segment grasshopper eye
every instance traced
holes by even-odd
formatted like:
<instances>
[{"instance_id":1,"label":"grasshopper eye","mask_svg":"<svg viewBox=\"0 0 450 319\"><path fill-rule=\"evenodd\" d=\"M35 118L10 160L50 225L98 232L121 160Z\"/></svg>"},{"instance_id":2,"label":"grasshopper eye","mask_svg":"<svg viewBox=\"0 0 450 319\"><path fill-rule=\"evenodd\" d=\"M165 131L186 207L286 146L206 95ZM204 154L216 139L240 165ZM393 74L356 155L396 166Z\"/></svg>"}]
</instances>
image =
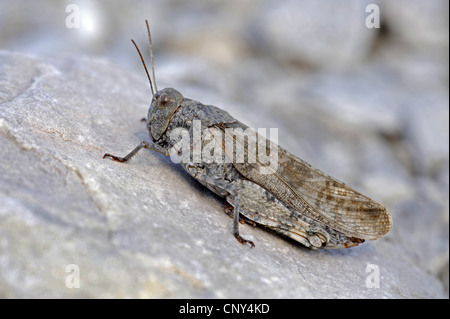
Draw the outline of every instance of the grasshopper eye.
<instances>
[{"instance_id":1,"label":"grasshopper eye","mask_svg":"<svg viewBox=\"0 0 450 319\"><path fill-rule=\"evenodd\" d=\"M168 95L169 94L163 93L159 96L159 103L160 101L159 105L161 108L165 108L169 103L170 99Z\"/></svg>"}]
</instances>

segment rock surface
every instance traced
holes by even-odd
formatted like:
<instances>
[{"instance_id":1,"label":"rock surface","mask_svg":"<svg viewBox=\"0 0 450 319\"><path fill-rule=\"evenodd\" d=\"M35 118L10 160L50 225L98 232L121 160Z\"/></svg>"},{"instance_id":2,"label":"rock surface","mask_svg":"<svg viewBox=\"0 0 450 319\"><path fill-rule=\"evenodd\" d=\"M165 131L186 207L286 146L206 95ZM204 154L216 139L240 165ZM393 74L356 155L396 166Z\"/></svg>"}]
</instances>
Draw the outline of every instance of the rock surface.
<instances>
[{"instance_id":1,"label":"rock surface","mask_svg":"<svg viewBox=\"0 0 450 319\"><path fill-rule=\"evenodd\" d=\"M371 129L348 126L343 135L361 135L345 140L326 141L319 136L315 141L329 143L316 152L352 153L351 173L338 173L362 181L361 190L387 203L394 220L394 228L385 238L350 249L334 251L313 251L261 229L243 225L241 232L256 243L254 250L239 244L231 234L231 219L223 213L223 202L191 178L181 168L159 154L143 151L126 165L102 159L103 152L125 154L147 136L145 124L139 121L146 113L150 94L144 78L105 61L79 58L42 59L26 55L0 52L0 138L3 151L0 155L0 297L114 297L299 298L441 298L446 296L441 282L430 272L427 264L444 243L445 231L436 232L445 222L437 204L428 204L427 194L435 192L434 186L425 180L416 186L397 179L411 180ZM68 289L66 266L77 264L80 272L80 288ZM380 273L380 288L369 288L374 269L375 264ZM285 144L295 145L296 129L279 132L292 135ZM424 191L424 201L411 198L417 187ZM327 123L316 133L327 136ZM268 118L264 108L257 116ZM201 100L207 96L190 96ZM355 148L362 146L359 154Z\"/></svg>"},{"instance_id":2,"label":"rock surface","mask_svg":"<svg viewBox=\"0 0 450 319\"><path fill-rule=\"evenodd\" d=\"M0 257L0 297L18 298L43 297L125 297L342 298L449 298L449 211L448 0L302 1L253 0L249 1L204 1L198 0L136 1L131 5L122 1L76 1L83 20L79 29L65 26L67 3L51 0L33 1L0 2L0 103ZM123 156L149 135L140 119L146 116L151 96L142 67L129 38L134 38L147 57L144 19L149 19L155 51L158 88L169 86L179 89L184 96L221 107L251 127L278 127L278 144L386 206L394 220L393 229L385 237L345 251L313 251L261 229L243 225L242 234L257 243L255 250L238 244L231 234L231 219L223 213L223 201L200 185L166 157L143 150L127 165L101 159L105 151ZM367 29L364 23L369 2L380 6L381 29ZM65 282L74 276L72 264L79 268L80 288L68 289ZM381 288L368 288L374 275L379 270Z\"/></svg>"}]
</instances>

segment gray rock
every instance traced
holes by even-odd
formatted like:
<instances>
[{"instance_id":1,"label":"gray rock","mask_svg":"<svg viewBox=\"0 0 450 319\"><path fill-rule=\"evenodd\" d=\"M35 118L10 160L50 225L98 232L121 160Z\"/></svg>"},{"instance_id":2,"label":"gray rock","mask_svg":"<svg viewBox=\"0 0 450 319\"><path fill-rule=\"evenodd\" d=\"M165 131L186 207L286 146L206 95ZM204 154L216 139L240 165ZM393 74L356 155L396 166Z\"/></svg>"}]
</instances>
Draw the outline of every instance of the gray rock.
<instances>
[{"instance_id":1,"label":"gray rock","mask_svg":"<svg viewBox=\"0 0 450 319\"><path fill-rule=\"evenodd\" d=\"M398 1L380 0L380 9L383 20L389 27L393 41L398 44L402 44L411 49L419 50L426 52L431 48L442 53L448 52L449 36L448 26L449 14L449 5L448 1L442 0L432 0L428 1L412 0L400 0Z\"/></svg>"},{"instance_id":2,"label":"gray rock","mask_svg":"<svg viewBox=\"0 0 450 319\"><path fill-rule=\"evenodd\" d=\"M271 1L263 1L254 15L252 22L255 45L265 52L271 52L282 60L296 63L309 65L315 68L338 69L347 68L363 60L369 54L373 42L378 33L376 29L366 28L365 21L367 16L366 7L371 2L354 0L342 2L337 0L327 1L316 1L312 0L300 1L291 0L282 2L275 0Z\"/></svg>"},{"instance_id":3,"label":"gray rock","mask_svg":"<svg viewBox=\"0 0 450 319\"><path fill-rule=\"evenodd\" d=\"M422 182L410 176L389 151L389 144L379 136L376 121L366 130L348 124L347 119L334 119L339 123L334 126L314 106L314 96L291 113L315 129L315 135L297 142L299 130L283 117L275 117L278 111L262 106L255 119L249 115L256 108L242 102L239 107L225 95L220 105L252 125L278 125L285 136L283 143L298 154L302 145L306 145L306 157L325 170L333 166L332 161L323 160L326 148L331 156L342 153L356 157L352 171L328 172L340 176L350 176L353 184L359 179L362 193L374 194L387 205L394 219L394 229L382 239L345 250L329 251L313 251L261 229L243 225L241 233L257 244L254 249L240 245L231 234L231 219L223 213L223 201L200 185L170 160L154 153L143 151L126 165L102 159L103 153L125 154L148 136L145 126L140 120L146 114L151 96L143 74L135 74L106 61L83 58L40 58L2 51L0 57L0 140L3 150L0 155L0 297L71 297L270 298L443 298L447 295L439 278L448 282L448 216L445 222L445 195L433 197L436 184L427 179ZM67 265L78 265L80 273L80 288L67 289ZM199 95L187 97L211 103L211 95L192 84L188 91ZM368 288L374 267L380 271L380 288ZM398 193L394 196L380 188L398 180ZM379 177L380 183L366 184L373 172ZM330 140L331 133L354 138ZM160 85L171 80L160 73ZM448 165L439 169L448 173ZM423 198L413 198L419 192ZM435 267L427 264L431 258Z\"/></svg>"}]
</instances>

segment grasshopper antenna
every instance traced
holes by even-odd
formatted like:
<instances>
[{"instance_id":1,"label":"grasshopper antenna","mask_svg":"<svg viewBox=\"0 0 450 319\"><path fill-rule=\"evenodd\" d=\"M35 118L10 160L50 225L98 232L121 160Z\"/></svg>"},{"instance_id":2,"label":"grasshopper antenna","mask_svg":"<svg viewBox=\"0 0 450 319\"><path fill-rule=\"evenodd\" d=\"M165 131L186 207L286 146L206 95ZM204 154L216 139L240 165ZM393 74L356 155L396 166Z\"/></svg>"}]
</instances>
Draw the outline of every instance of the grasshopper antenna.
<instances>
[{"instance_id":1,"label":"grasshopper antenna","mask_svg":"<svg viewBox=\"0 0 450 319\"><path fill-rule=\"evenodd\" d=\"M154 92L152 82L149 74L144 60L140 51L138 47L133 39L131 39L132 42L136 48L140 57L146 72L150 85L152 93L153 97L154 96Z\"/></svg>"},{"instance_id":2,"label":"grasshopper antenna","mask_svg":"<svg viewBox=\"0 0 450 319\"><path fill-rule=\"evenodd\" d=\"M151 60L152 71L154 86L156 91L158 91L156 83L154 67L154 61L152 45L151 34L149 25L148 20L145 20L147 28L149 41L149 45Z\"/></svg>"}]
</instances>

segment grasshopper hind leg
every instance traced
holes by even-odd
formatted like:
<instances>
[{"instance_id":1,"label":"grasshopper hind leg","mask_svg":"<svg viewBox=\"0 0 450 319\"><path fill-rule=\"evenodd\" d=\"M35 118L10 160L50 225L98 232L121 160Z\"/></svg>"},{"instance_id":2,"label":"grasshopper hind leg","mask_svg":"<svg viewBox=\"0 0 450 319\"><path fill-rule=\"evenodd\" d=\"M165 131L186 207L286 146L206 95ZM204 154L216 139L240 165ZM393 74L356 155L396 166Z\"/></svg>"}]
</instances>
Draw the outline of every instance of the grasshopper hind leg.
<instances>
[{"instance_id":1,"label":"grasshopper hind leg","mask_svg":"<svg viewBox=\"0 0 450 319\"><path fill-rule=\"evenodd\" d=\"M222 197L226 196L228 194L234 194L233 224L232 228L234 237L243 245L248 244L253 248L255 246L253 242L249 240L244 239L239 233L240 213L240 200L241 196L238 187L231 182L214 174L207 174L204 165L197 165L190 163L188 163L183 166L189 174L200 182L209 189L215 193ZM229 207L225 209L225 213L231 212L231 208Z\"/></svg>"},{"instance_id":2,"label":"grasshopper hind leg","mask_svg":"<svg viewBox=\"0 0 450 319\"><path fill-rule=\"evenodd\" d=\"M245 239L239 235L239 226L240 218L239 220L240 201L241 195L239 191L238 190L235 199L234 213L233 220L233 234L238 241L242 244L244 245L248 243L249 245L250 243L251 248L255 247L254 243L251 241Z\"/></svg>"}]
</instances>

